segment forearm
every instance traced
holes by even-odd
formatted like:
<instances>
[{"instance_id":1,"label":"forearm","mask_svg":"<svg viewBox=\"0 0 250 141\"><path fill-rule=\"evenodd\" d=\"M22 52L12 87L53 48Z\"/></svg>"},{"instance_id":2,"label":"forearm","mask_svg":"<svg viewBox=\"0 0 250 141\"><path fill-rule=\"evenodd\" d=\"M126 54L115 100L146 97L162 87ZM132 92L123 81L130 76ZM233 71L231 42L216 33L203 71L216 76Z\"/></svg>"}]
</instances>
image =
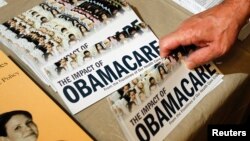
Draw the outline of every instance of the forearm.
<instances>
[{"instance_id":1,"label":"forearm","mask_svg":"<svg viewBox=\"0 0 250 141\"><path fill-rule=\"evenodd\" d=\"M228 10L231 10L231 18L236 19L234 20L238 23L239 27L242 27L245 23L250 17L250 0L223 0L225 1L221 4L224 6L228 8Z\"/></svg>"}]
</instances>

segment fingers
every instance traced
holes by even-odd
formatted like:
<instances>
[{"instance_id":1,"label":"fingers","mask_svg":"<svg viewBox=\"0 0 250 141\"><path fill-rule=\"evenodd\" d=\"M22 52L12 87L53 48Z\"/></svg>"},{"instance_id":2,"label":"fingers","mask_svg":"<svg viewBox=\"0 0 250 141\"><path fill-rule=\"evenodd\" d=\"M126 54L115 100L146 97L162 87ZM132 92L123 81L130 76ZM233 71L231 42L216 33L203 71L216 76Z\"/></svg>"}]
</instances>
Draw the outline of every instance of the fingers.
<instances>
[{"instance_id":1,"label":"fingers","mask_svg":"<svg viewBox=\"0 0 250 141\"><path fill-rule=\"evenodd\" d=\"M185 61L186 65L189 69L192 69L196 67L206 63L218 57L218 54L209 47L203 47L205 48L200 48L191 53Z\"/></svg>"},{"instance_id":2,"label":"fingers","mask_svg":"<svg viewBox=\"0 0 250 141\"><path fill-rule=\"evenodd\" d=\"M195 35L193 30L191 28L187 30L180 28L180 29L174 32L167 35L160 40L160 56L164 58L165 57L170 54L171 51L181 46L185 46L193 44L192 43L192 41L196 41L198 39L193 35Z\"/></svg>"},{"instance_id":3,"label":"fingers","mask_svg":"<svg viewBox=\"0 0 250 141\"><path fill-rule=\"evenodd\" d=\"M161 39L160 40L160 56L163 58L167 56L169 53L170 55L170 52L179 46L180 46L180 44L177 33L176 32L172 32L174 33L171 33L167 35Z\"/></svg>"}]
</instances>

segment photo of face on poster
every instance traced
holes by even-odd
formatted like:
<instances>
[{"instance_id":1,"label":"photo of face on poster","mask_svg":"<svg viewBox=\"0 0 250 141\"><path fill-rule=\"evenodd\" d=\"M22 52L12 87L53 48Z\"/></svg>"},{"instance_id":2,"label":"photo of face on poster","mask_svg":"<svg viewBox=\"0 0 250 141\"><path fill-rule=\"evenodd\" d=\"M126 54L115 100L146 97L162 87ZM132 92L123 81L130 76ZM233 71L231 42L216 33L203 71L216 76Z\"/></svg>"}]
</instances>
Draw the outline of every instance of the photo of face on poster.
<instances>
[{"instance_id":1,"label":"photo of face on poster","mask_svg":"<svg viewBox=\"0 0 250 141\"><path fill-rule=\"evenodd\" d=\"M3 113L0 116L0 135L2 139L2 140L19 141L37 141L38 137L38 128L36 124L33 120L31 113L27 112L29 111L17 110L13 110L15 111L11 111Z\"/></svg>"}]
</instances>

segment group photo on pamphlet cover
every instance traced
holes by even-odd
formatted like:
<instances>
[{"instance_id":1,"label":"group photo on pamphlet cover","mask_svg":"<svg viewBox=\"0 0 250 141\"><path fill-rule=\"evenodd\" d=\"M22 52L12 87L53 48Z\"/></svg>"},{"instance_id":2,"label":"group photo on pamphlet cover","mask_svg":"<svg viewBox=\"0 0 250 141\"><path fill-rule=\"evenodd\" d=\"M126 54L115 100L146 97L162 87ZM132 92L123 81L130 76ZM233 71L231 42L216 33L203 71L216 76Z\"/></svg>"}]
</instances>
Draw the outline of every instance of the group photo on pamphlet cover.
<instances>
[{"instance_id":1,"label":"group photo on pamphlet cover","mask_svg":"<svg viewBox=\"0 0 250 141\"><path fill-rule=\"evenodd\" d=\"M125 26L123 30L115 32L114 36L110 36L103 40L91 46L82 46L78 48L68 55L67 55L58 61L53 64L50 63L44 68L46 73L48 73L49 78L56 78L61 75L74 70L82 66L88 62L92 60L97 59L104 54L109 53L114 50L117 49L121 48L129 42L133 40L137 37L141 35L145 32L149 30L146 24L144 23L136 23L138 25L129 25Z\"/></svg>"}]
</instances>

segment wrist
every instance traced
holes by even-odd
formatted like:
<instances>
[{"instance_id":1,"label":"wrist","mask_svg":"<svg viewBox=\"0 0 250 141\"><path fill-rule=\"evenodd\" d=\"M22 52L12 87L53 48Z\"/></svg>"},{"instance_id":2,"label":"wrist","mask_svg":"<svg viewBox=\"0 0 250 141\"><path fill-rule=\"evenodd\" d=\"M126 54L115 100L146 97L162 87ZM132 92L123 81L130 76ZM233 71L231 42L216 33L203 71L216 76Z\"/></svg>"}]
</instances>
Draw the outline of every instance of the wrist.
<instances>
[{"instance_id":1,"label":"wrist","mask_svg":"<svg viewBox=\"0 0 250 141\"><path fill-rule=\"evenodd\" d=\"M235 19L235 21L239 26L240 29L247 21L250 17L250 0L223 0L225 1L221 4L223 5L228 8L229 8L229 11L231 14L232 19Z\"/></svg>"}]
</instances>

